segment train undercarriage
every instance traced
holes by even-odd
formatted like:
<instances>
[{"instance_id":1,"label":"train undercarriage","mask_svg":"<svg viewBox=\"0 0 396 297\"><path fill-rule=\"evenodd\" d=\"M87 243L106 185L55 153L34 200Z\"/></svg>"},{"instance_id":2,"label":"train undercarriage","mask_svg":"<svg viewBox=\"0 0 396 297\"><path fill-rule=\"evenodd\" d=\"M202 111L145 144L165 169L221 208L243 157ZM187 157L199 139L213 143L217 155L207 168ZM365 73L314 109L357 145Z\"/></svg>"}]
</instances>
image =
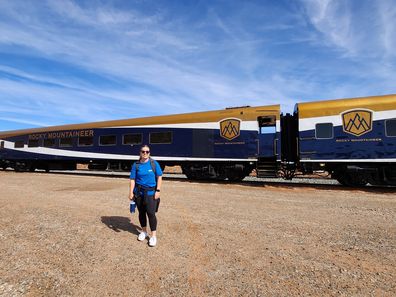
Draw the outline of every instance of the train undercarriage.
<instances>
[{"instance_id":1,"label":"train undercarriage","mask_svg":"<svg viewBox=\"0 0 396 297\"><path fill-rule=\"evenodd\" d=\"M369 184L377 186L385 185L396 186L396 164L392 163L353 163L343 164L345 163L310 164L305 163L301 165L301 170L303 174L311 174L318 170L324 170L328 172L332 178L336 180L341 184L345 186L356 187L361 187Z\"/></svg>"},{"instance_id":2,"label":"train undercarriage","mask_svg":"<svg viewBox=\"0 0 396 297\"><path fill-rule=\"evenodd\" d=\"M184 175L191 180L218 180L241 181L255 169L257 177L280 177L288 180L293 179L296 169L304 175L314 174L317 171L327 171L331 176L334 179L344 186L361 187L369 184L377 186L387 185L396 186L396 165L392 163L371 164L367 163L347 164L337 163L317 164L303 163L289 166L289 164L277 164L268 160L265 162L259 160L259 162L248 162L242 163L226 162L213 162L209 163L197 162L159 162L162 169L166 166L180 166ZM41 170L48 172L52 170L77 170L77 161L49 161L27 160L0 160L0 167L4 170L11 168L18 172ZM79 164L86 164L89 170L93 170L130 171L131 166L130 162L120 161L91 161L87 162L79 162Z\"/></svg>"},{"instance_id":3,"label":"train undercarriage","mask_svg":"<svg viewBox=\"0 0 396 297\"><path fill-rule=\"evenodd\" d=\"M205 163L201 162L184 162L180 163L170 162L159 162L162 169L164 170L165 166L171 166L180 165L182 172L186 175L188 179L195 180L223 180L227 179L231 181L242 181L255 167L255 162L240 163L226 162L228 163L220 162ZM4 170L11 168L18 172L28 171L32 172L38 169L48 172L52 170L77 170L77 161L53 161L19 160L0 160L0 167ZM132 163L123 161L115 161L99 161L79 162L79 164L86 164L89 170L99 170L103 171L107 170L118 171L130 171Z\"/></svg>"},{"instance_id":4,"label":"train undercarriage","mask_svg":"<svg viewBox=\"0 0 396 297\"><path fill-rule=\"evenodd\" d=\"M391 164L384 164L372 166L365 164L360 165L347 165L337 167L333 170L332 177L334 178L343 185L348 186L364 186L369 183L372 185L396 185L396 166Z\"/></svg>"},{"instance_id":5,"label":"train undercarriage","mask_svg":"<svg viewBox=\"0 0 396 297\"><path fill-rule=\"evenodd\" d=\"M186 175L188 179L206 179L223 180L227 179L230 181L240 181L244 179L253 170L254 166L253 164L245 163L238 163L240 164L230 163L226 164L222 163L208 163L204 164L198 163L186 163L182 165L182 172Z\"/></svg>"},{"instance_id":6,"label":"train undercarriage","mask_svg":"<svg viewBox=\"0 0 396 297\"><path fill-rule=\"evenodd\" d=\"M28 171L33 172L37 169L41 170L45 170L47 173L51 170L75 170L77 169L76 165L78 164L74 161L58 161L54 162L29 160L0 160L0 166L4 171L8 168L12 168L17 172L24 172Z\"/></svg>"}]
</instances>

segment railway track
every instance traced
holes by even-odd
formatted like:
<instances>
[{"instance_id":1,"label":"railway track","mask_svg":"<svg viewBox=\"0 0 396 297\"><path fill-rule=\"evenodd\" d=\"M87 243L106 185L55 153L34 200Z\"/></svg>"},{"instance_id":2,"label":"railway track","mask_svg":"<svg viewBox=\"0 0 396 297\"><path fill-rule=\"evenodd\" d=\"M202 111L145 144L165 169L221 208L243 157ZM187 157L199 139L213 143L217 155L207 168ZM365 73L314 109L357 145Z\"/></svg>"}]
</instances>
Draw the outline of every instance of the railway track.
<instances>
[{"instance_id":1,"label":"railway track","mask_svg":"<svg viewBox=\"0 0 396 297\"><path fill-rule=\"evenodd\" d=\"M248 176L239 182L232 182L225 180L188 180L184 174L178 173L173 173L165 172L163 176L165 180L172 180L184 182L219 184L227 185L228 184L257 187L262 187L267 186L283 188L306 188L306 187L324 190L341 190L360 191L378 193L396 193L396 187L390 186L376 186L368 185L364 187L344 187L335 180L323 177L296 177L291 180L285 180L281 178L258 178L254 176ZM41 174L72 175L91 176L121 178L129 178L129 172L113 171L103 171L81 170L75 170L71 171L50 171L52 172L38 171L29 174ZM13 170L6 170L8 171L13 172Z\"/></svg>"}]
</instances>

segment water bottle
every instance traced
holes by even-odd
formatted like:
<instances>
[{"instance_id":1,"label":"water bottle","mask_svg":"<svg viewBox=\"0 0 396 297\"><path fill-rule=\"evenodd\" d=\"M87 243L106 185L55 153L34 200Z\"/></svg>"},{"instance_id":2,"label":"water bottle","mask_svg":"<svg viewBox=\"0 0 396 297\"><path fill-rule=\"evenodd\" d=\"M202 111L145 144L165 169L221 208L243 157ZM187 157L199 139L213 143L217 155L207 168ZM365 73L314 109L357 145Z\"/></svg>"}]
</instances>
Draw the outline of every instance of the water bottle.
<instances>
[{"instance_id":1,"label":"water bottle","mask_svg":"<svg viewBox=\"0 0 396 297\"><path fill-rule=\"evenodd\" d=\"M130 203L130 211L131 213L135 213L136 205L135 201L133 200L131 200Z\"/></svg>"}]
</instances>

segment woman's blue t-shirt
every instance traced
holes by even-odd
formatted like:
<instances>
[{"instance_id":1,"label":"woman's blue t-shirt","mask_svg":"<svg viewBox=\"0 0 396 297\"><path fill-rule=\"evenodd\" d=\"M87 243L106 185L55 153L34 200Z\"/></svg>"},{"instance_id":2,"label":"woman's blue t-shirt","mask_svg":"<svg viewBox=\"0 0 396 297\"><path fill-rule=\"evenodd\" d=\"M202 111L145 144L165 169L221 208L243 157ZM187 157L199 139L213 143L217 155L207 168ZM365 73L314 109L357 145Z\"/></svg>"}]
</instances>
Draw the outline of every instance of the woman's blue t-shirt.
<instances>
[{"instance_id":1,"label":"woman's blue t-shirt","mask_svg":"<svg viewBox=\"0 0 396 297\"><path fill-rule=\"evenodd\" d=\"M162 176L163 173L159 164L157 161L153 160L155 165L155 174L153 171L150 160L146 161L148 162L143 163L139 163L138 170L138 172L136 172L136 161L133 165L131 169L130 175L130 179L134 179L136 183L136 184L140 185L144 187L155 187L156 185L156 179L158 176Z\"/></svg>"}]
</instances>

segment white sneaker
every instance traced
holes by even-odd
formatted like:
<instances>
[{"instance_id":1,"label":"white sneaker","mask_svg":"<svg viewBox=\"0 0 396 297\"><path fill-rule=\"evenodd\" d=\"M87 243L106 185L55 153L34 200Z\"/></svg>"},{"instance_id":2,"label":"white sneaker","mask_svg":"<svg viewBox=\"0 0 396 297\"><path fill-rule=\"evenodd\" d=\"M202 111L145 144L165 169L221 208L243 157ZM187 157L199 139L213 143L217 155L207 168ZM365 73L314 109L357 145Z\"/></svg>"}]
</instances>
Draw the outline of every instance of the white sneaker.
<instances>
[{"instance_id":1,"label":"white sneaker","mask_svg":"<svg viewBox=\"0 0 396 297\"><path fill-rule=\"evenodd\" d=\"M157 242L157 238L155 237L151 237L149 241L149 246L153 247L156 246Z\"/></svg>"},{"instance_id":2,"label":"white sneaker","mask_svg":"<svg viewBox=\"0 0 396 297\"><path fill-rule=\"evenodd\" d=\"M141 232L138 236L138 240L141 241L145 240L146 236L147 238L147 233L145 232Z\"/></svg>"}]
</instances>

